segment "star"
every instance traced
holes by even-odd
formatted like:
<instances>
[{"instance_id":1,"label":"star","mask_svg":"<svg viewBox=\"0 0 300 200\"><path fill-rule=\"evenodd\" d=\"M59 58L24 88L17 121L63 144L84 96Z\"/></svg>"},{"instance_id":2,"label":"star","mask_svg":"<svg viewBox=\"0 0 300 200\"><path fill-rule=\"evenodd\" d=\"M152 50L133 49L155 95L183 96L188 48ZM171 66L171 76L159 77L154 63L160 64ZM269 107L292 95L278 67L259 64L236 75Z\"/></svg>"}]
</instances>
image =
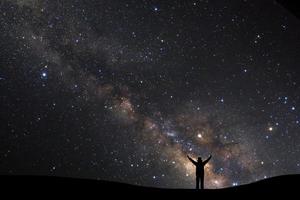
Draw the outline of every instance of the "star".
<instances>
[{"instance_id":1,"label":"star","mask_svg":"<svg viewBox=\"0 0 300 200\"><path fill-rule=\"evenodd\" d=\"M233 182L232 185L233 186L238 186L238 183L237 182Z\"/></svg>"},{"instance_id":2,"label":"star","mask_svg":"<svg viewBox=\"0 0 300 200\"><path fill-rule=\"evenodd\" d=\"M291 108L292 111L296 110L296 109L293 105Z\"/></svg>"},{"instance_id":3,"label":"star","mask_svg":"<svg viewBox=\"0 0 300 200\"><path fill-rule=\"evenodd\" d=\"M45 79L43 80L47 79L48 75L47 72L43 71L41 74L41 79Z\"/></svg>"}]
</instances>

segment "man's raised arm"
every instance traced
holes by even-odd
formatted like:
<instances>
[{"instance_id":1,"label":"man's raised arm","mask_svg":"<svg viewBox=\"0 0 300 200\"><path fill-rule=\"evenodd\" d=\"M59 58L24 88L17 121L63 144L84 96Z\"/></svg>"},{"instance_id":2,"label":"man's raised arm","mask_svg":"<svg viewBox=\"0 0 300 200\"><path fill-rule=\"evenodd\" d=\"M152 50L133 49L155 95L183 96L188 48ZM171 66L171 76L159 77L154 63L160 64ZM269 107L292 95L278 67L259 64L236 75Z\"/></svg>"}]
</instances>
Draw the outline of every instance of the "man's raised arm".
<instances>
[{"instance_id":1,"label":"man's raised arm","mask_svg":"<svg viewBox=\"0 0 300 200\"><path fill-rule=\"evenodd\" d=\"M211 155L207 158L209 159L206 159L203 163L204 165L207 164L212 157Z\"/></svg>"},{"instance_id":2,"label":"man's raised arm","mask_svg":"<svg viewBox=\"0 0 300 200\"><path fill-rule=\"evenodd\" d=\"M187 155L188 158L195 166L197 162L192 159L189 155Z\"/></svg>"}]
</instances>

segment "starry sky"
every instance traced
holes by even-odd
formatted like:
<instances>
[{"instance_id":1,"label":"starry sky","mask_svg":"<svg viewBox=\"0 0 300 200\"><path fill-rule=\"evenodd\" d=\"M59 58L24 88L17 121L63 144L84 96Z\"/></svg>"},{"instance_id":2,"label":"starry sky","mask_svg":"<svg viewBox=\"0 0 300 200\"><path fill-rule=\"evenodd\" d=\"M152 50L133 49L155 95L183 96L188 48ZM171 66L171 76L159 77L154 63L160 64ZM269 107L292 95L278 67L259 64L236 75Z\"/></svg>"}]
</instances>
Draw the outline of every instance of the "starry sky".
<instances>
[{"instance_id":1,"label":"starry sky","mask_svg":"<svg viewBox=\"0 0 300 200\"><path fill-rule=\"evenodd\" d=\"M17 175L21 174L58 176L106 180L166 188L194 188L195 169L186 156L207 158L212 153L212 159L206 166L206 187L211 188L231 187L278 175L300 173L300 72L299 68L300 58L300 21L275 1L268 0L264 1L220 1L196 0L190 1L122 0L63 0L1 0L0 8L0 174Z\"/></svg>"}]
</instances>

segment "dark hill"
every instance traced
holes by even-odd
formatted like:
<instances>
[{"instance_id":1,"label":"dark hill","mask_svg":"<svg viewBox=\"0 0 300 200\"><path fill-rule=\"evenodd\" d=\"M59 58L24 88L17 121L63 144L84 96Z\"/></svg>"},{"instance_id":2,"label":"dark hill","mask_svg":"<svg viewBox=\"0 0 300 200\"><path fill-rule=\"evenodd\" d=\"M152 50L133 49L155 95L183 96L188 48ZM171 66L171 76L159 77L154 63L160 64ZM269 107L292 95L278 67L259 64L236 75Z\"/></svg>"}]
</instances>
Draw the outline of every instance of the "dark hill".
<instances>
[{"instance_id":1,"label":"dark hill","mask_svg":"<svg viewBox=\"0 0 300 200\"><path fill-rule=\"evenodd\" d=\"M103 197L120 195L125 198L129 197L142 197L144 196L153 198L165 196L167 197L171 196L175 197L198 196L219 196L223 197L230 196L239 196L243 197L256 196L260 194L296 194L300 187L299 188L300 175L286 175L266 179L253 183L230 188L212 190L212 189L197 191L193 189L168 189L152 188L132 185L128 184L94 180L69 178L44 176L0 176L0 180L1 186L0 190L2 194L6 193L13 197L15 195L24 197L27 196L48 197L50 196L60 198L63 196L68 197L84 197L95 196L100 198ZM39 196L41 194L44 196Z\"/></svg>"}]
</instances>

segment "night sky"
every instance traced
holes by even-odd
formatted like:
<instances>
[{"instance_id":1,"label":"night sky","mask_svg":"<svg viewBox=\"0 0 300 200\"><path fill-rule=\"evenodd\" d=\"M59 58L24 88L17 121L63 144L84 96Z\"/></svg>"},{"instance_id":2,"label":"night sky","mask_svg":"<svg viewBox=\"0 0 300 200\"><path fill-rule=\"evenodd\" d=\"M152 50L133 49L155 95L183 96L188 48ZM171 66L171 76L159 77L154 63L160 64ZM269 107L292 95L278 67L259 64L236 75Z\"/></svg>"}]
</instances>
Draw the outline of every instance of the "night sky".
<instances>
[{"instance_id":1,"label":"night sky","mask_svg":"<svg viewBox=\"0 0 300 200\"><path fill-rule=\"evenodd\" d=\"M275 1L220 1L196 0L192 1L116 0L63 0L0 0L0 174L21 175L46 175L106 180L158 187L194 188L195 169L186 156L207 158L212 153L212 159L206 167L206 187L211 188L228 187L247 183L278 175L300 173L300 27L300 21Z\"/></svg>"}]
</instances>

